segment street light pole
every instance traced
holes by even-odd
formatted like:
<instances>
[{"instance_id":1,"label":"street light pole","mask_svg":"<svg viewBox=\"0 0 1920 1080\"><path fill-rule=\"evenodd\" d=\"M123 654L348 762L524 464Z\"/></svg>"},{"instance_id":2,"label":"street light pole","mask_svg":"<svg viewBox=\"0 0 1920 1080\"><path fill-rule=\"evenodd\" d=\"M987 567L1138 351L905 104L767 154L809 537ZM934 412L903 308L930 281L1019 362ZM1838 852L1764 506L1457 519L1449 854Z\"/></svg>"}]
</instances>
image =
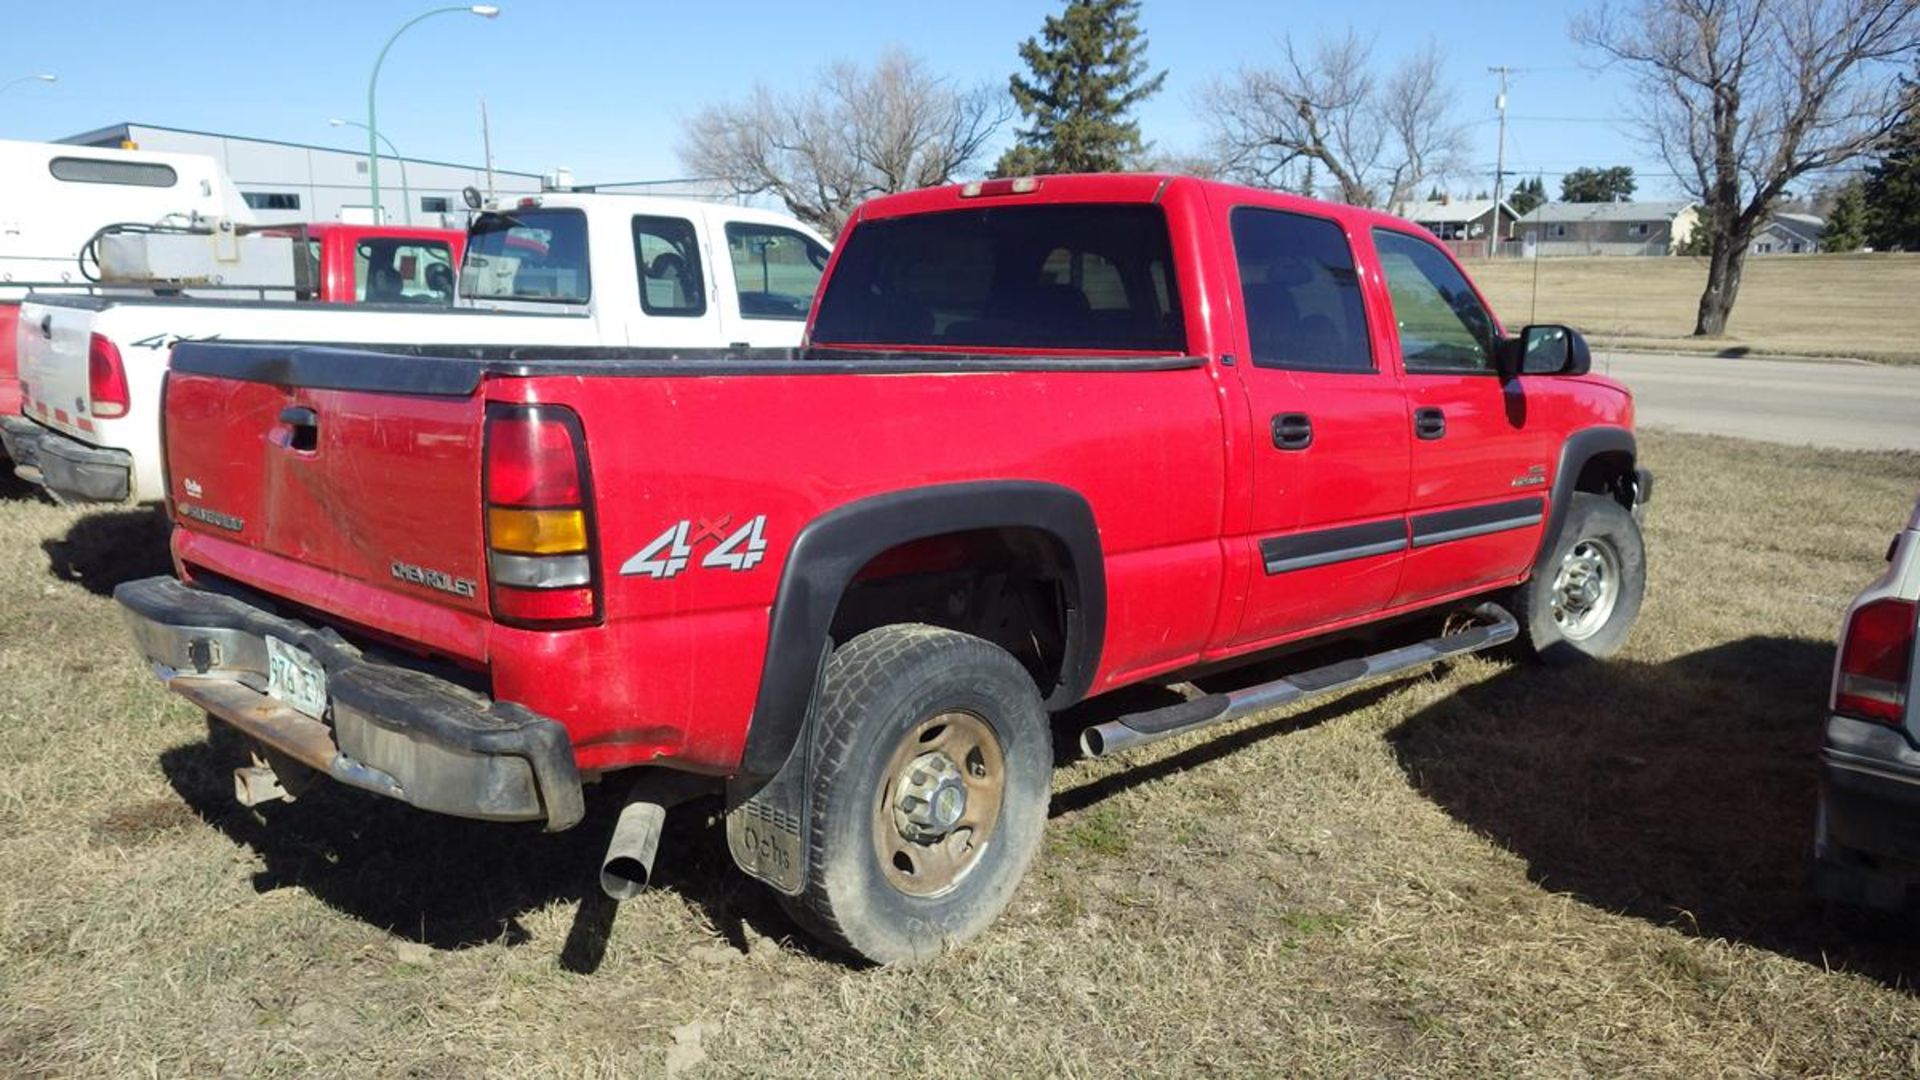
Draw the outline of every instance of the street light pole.
<instances>
[{"instance_id":1,"label":"street light pole","mask_svg":"<svg viewBox=\"0 0 1920 1080\"><path fill-rule=\"evenodd\" d=\"M0 93L16 85L35 81L47 83L53 83L58 81L57 75L48 73L40 73L21 76L0 84Z\"/></svg>"},{"instance_id":2,"label":"street light pole","mask_svg":"<svg viewBox=\"0 0 1920 1080\"><path fill-rule=\"evenodd\" d=\"M495 5L473 5L435 8L424 12L403 24L388 38L378 55L370 77L368 91L368 120L366 126L369 136L370 186L372 207L376 223L384 217L380 199L378 139L376 111L376 91L378 75L388 53L397 39L409 29L420 22L435 15L455 13L468 13L489 19L495 18L501 10Z\"/></svg>"},{"instance_id":3,"label":"street light pole","mask_svg":"<svg viewBox=\"0 0 1920 1080\"><path fill-rule=\"evenodd\" d=\"M407 172L406 160L399 152L389 137L379 133L377 136L380 142L384 143L390 155L394 157L398 163L402 182L403 212L405 224L411 226L411 200ZM348 126L365 129L367 125L340 118L333 118L327 122L333 127Z\"/></svg>"}]
</instances>

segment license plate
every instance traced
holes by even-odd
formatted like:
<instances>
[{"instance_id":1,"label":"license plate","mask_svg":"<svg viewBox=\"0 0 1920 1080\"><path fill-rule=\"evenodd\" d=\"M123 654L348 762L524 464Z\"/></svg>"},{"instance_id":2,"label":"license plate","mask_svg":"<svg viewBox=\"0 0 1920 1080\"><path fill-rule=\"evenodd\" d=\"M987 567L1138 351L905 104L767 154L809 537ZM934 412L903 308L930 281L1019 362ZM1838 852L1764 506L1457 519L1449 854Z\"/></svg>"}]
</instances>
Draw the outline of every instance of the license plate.
<instances>
[{"instance_id":1,"label":"license plate","mask_svg":"<svg viewBox=\"0 0 1920 1080\"><path fill-rule=\"evenodd\" d=\"M305 651L274 638L267 636L268 672L268 695L302 713L316 719L323 718L327 705L326 673L317 660Z\"/></svg>"}]
</instances>

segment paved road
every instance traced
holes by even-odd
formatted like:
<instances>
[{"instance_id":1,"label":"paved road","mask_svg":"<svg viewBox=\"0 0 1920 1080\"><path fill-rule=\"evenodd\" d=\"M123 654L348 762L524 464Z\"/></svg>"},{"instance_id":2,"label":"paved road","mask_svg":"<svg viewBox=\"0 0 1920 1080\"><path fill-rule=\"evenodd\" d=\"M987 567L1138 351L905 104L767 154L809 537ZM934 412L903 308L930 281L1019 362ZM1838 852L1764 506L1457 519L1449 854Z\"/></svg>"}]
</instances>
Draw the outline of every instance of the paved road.
<instances>
[{"instance_id":1,"label":"paved road","mask_svg":"<svg viewBox=\"0 0 1920 1080\"><path fill-rule=\"evenodd\" d=\"M1635 391L1637 418L1642 426L1835 448L1920 450L1920 368L1850 363L1648 355L1595 352L1594 370L1617 378Z\"/></svg>"}]
</instances>

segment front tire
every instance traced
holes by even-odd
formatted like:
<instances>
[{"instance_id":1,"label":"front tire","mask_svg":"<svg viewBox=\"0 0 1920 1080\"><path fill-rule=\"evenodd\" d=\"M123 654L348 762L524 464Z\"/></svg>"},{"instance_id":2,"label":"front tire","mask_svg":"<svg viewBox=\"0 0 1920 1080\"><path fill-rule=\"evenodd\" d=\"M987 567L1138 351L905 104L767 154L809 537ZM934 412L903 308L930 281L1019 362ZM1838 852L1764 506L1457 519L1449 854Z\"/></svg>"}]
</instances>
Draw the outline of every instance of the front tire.
<instances>
[{"instance_id":1,"label":"front tire","mask_svg":"<svg viewBox=\"0 0 1920 1080\"><path fill-rule=\"evenodd\" d=\"M1642 604L1645 585L1645 550L1638 524L1628 510L1608 495L1576 492L1551 554L1537 574L1515 591L1512 609L1521 626L1519 641L1530 652L1547 663L1567 663L1612 657L1624 644Z\"/></svg>"},{"instance_id":2,"label":"front tire","mask_svg":"<svg viewBox=\"0 0 1920 1080\"><path fill-rule=\"evenodd\" d=\"M984 930L1005 907L1038 850L1051 786L1051 733L1033 678L1008 652L972 635L925 625L901 624L870 630L835 650L827 665L813 730L813 794L807 879L799 896L781 898L791 914L817 936L877 964L922 962Z\"/></svg>"}]
</instances>

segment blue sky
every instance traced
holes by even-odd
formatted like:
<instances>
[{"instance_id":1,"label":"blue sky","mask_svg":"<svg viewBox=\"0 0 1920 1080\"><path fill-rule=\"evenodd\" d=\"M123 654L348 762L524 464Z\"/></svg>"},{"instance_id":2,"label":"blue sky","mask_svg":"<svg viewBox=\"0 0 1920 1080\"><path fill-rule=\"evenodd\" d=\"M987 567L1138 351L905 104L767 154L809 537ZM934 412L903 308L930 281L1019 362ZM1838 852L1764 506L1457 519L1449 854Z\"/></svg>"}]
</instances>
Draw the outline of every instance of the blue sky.
<instances>
[{"instance_id":1,"label":"blue sky","mask_svg":"<svg viewBox=\"0 0 1920 1080\"><path fill-rule=\"evenodd\" d=\"M675 149L681 122L707 101L743 96L757 78L775 87L799 87L819 65L838 58L867 59L889 44L904 45L959 81L1003 83L1017 66L1016 43L1036 31L1058 0L910 0L885 6L838 0L650 3L618 0L503 0L498 20L447 14L421 23L398 42L381 74L380 130L409 156L466 162L481 160L479 99L487 99L497 166L531 172L568 165L581 183L682 176ZM50 139L124 120L343 147L359 146L351 129L328 128L329 116L365 121L367 76L382 40L405 20L436 5L408 0L202 0L33 3L9 0L0 51L0 82L40 70L58 74L59 83L17 85L0 95L0 137ZM1169 70L1165 91L1139 111L1146 136L1170 151L1197 147L1202 137L1193 97L1208 78L1240 65L1272 63L1283 31L1304 39L1352 25L1377 36L1377 57L1387 61L1430 37L1442 42L1462 117L1473 124L1475 179L1453 185L1460 195L1491 186L1496 137L1493 64L1520 67L1510 91L1509 169L1544 173L1551 193L1560 173L1583 164L1636 166L1642 198L1676 195L1672 181L1616 119L1625 107L1625 81L1616 73L1590 70L1566 33L1575 6L1501 4L1496 20L1467 5L1391 0L1319 6L1306 18L1288 15L1303 6L1264 0L1147 0L1142 10L1152 64Z\"/></svg>"}]
</instances>

